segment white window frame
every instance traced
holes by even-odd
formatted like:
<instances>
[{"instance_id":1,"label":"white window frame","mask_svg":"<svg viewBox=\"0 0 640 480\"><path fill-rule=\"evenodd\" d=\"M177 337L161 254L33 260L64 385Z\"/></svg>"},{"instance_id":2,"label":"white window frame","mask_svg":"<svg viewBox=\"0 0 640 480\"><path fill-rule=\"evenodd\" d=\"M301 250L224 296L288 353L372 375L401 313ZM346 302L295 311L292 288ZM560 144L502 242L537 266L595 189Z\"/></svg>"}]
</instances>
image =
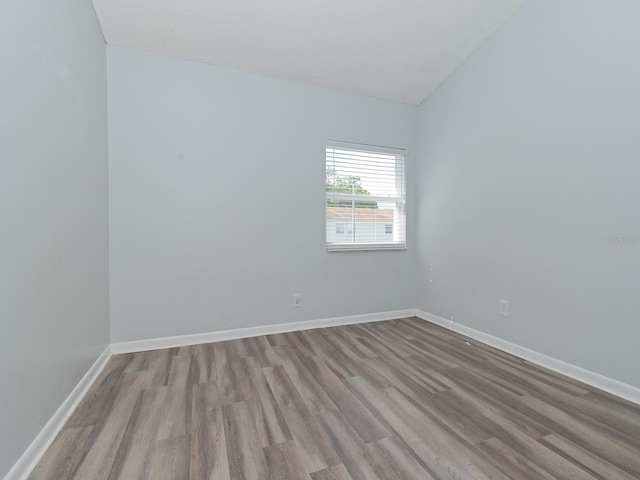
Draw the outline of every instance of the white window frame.
<instances>
[{"instance_id":1,"label":"white window frame","mask_svg":"<svg viewBox=\"0 0 640 480\"><path fill-rule=\"evenodd\" d=\"M329 200L375 201L394 204L394 219L392 228L393 242L330 242L327 237L329 229L325 228L325 243L327 252L365 250L406 250L406 164L407 150L403 149L331 140L326 140L325 173L329 170L332 161L331 155L335 163L335 154L331 150L348 150L356 152L362 152L395 156L396 173L393 179L396 185L395 193L388 195L363 195L331 191L325 189L326 193L325 210L327 210Z\"/></svg>"}]
</instances>

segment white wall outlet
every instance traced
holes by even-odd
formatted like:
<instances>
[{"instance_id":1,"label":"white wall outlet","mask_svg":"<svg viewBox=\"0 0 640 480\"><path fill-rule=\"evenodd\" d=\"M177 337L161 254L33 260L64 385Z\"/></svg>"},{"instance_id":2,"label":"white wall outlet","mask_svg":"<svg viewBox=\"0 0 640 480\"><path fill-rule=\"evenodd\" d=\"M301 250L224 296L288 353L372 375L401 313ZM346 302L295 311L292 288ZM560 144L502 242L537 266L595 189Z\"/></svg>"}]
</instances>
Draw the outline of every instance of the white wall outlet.
<instances>
[{"instance_id":1,"label":"white wall outlet","mask_svg":"<svg viewBox=\"0 0 640 480\"><path fill-rule=\"evenodd\" d=\"M499 300L499 315L505 317L509 317L509 302L506 300Z\"/></svg>"},{"instance_id":2,"label":"white wall outlet","mask_svg":"<svg viewBox=\"0 0 640 480\"><path fill-rule=\"evenodd\" d=\"M301 307L302 295L303 294L297 293L295 294L293 294L293 307L297 308Z\"/></svg>"}]
</instances>

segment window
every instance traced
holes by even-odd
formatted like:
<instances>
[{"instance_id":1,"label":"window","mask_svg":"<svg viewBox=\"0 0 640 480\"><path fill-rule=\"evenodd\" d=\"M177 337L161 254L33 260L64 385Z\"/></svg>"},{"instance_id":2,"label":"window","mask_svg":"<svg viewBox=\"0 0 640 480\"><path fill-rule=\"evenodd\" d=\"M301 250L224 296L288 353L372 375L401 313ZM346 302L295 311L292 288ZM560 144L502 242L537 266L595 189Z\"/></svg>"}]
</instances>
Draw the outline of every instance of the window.
<instances>
[{"instance_id":1,"label":"window","mask_svg":"<svg viewBox=\"0 0 640 480\"><path fill-rule=\"evenodd\" d=\"M326 148L326 248L331 251L342 250L406 249L405 194L405 150L332 141L327 141Z\"/></svg>"}]
</instances>

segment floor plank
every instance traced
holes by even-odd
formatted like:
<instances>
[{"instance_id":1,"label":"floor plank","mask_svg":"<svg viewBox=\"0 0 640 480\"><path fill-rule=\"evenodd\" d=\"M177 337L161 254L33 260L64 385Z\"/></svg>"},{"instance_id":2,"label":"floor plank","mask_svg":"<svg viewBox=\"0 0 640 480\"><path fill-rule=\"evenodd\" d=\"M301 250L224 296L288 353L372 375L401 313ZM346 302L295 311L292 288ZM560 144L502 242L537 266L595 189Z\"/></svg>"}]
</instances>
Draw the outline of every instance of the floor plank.
<instances>
[{"instance_id":1,"label":"floor plank","mask_svg":"<svg viewBox=\"0 0 640 480\"><path fill-rule=\"evenodd\" d=\"M113 356L30 476L29 480L436 480L529 479L629 480L640 478L640 406L414 317L388 321L287 333L238 340Z\"/></svg>"}]
</instances>

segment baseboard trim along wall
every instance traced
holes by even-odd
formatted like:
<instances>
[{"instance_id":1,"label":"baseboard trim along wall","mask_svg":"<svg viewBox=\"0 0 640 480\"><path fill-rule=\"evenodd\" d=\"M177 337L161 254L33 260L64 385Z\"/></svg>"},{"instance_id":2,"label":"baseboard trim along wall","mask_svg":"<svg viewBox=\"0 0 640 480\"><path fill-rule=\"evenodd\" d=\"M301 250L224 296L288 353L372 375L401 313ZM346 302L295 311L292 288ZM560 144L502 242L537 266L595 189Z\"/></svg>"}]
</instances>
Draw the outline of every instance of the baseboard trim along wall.
<instances>
[{"instance_id":1,"label":"baseboard trim along wall","mask_svg":"<svg viewBox=\"0 0 640 480\"><path fill-rule=\"evenodd\" d=\"M128 353L192 345L274 334L328 327L388 320L414 316L416 311L412 309L347 316L288 323L252 327L197 334L176 336L144 340L115 343L111 344L112 354Z\"/></svg>"},{"instance_id":2,"label":"baseboard trim along wall","mask_svg":"<svg viewBox=\"0 0 640 480\"><path fill-rule=\"evenodd\" d=\"M424 320L449 329L488 345L564 375L627 400L640 405L640 388L618 381L557 359L526 348L503 339L499 338L420 310L415 310L415 316Z\"/></svg>"},{"instance_id":3,"label":"baseboard trim along wall","mask_svg":"<svg viewBox=\"0 0 640 480\"><path fill-rule=\"evenodd\" d=\"M245 328L213 332L116 343L109 345L84 376L6 476L4 480L25 480L51 444L70 416L101 372L112 354L128 353L214 342L287 332L396 319L416 316L421 319L446 328L493 347L577 380L640 405L640 388L635 387L531 350L513 343L417 309L408 309L388 312L357 315Z\"/></svg>"},{"instance_id":4,"label":"baseboard trim along wall","mask_svg":"<svg viewBox=\"0 0 640 480\"><path fill-rule=\"evenodd\" d=\"M75 409L103 370L111 356L111 349L108 345L75 387L70 393L22 455L7 474L3 480L25 480L42 457Z\"/></svg>"}]
</instances>

